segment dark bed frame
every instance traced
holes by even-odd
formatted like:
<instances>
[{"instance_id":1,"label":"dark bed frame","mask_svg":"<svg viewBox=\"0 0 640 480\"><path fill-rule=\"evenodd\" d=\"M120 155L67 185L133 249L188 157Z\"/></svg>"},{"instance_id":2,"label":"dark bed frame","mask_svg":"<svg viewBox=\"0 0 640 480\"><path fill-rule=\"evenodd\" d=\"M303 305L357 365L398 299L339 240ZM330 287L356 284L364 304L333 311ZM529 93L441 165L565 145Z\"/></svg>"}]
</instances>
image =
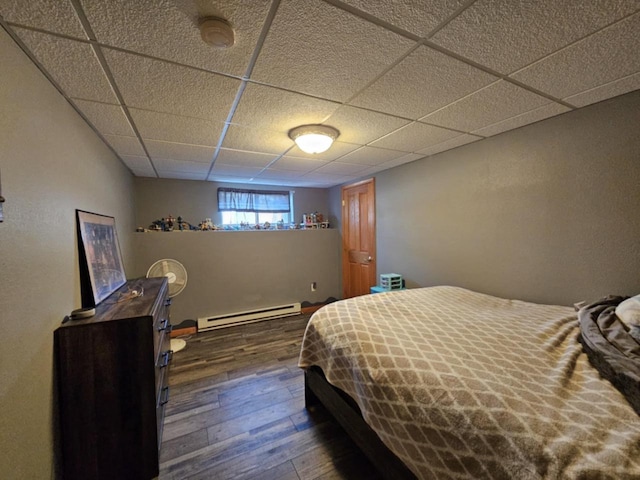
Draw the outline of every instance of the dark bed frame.
<instances>
[{"instance_id":1,"label":"dark bed frame","mask_svg":"<svg viewBox=\"0 0 640 480\"><path fill-rule=\"evenodd\" d=\"M416 480L415 476L399 458L383 443L375 432L364 420L357 404L351 397L341 390L329 384L320 368L315 366L308 368L305 372L305 405L308 410L320 404L324 406L344 429L354 442L382 475L385 480Z\"/></svg>"}]
</instances>

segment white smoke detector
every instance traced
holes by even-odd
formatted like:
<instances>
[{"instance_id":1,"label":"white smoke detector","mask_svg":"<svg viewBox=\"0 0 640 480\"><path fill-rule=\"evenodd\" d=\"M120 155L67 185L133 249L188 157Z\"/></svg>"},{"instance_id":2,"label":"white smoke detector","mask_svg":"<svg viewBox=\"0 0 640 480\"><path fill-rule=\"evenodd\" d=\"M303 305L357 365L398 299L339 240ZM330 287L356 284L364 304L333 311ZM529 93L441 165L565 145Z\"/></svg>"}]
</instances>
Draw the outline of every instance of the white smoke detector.
<instances>
[{"instance_id":1,"label":"white smoke detector","mask_svg":"<svg viewBox=\"0 0 640 480\"><path fill-rule=\"evenodd\" d=\"M204 17L199 20L199 27L202 40L209 45L219 48L228 48L234 45L235 41L235 34L233 29L231 26L226 20L215 17Z\"/></svg>"}]
</instances>

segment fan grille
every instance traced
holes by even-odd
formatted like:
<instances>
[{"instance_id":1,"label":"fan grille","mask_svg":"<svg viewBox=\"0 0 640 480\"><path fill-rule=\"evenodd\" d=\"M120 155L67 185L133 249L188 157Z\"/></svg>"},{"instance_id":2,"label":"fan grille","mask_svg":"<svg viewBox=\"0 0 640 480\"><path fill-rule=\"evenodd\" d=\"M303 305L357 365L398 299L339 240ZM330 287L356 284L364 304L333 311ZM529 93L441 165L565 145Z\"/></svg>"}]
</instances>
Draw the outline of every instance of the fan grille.
<instances>
[{"instance_id":1,"label":"fan grille","mask_svg":"<svg viewBox=\"0 0 640 480\"><path fill-rule=\"evenodd\" d=\"M155 262L149 269L146 276L149 277L167 277L168 281L169 295L171 297L178 295L186 287L187 281L187 272L184 266L179 261L172 259L163 259Z\"/></svg>"}]
</instances>

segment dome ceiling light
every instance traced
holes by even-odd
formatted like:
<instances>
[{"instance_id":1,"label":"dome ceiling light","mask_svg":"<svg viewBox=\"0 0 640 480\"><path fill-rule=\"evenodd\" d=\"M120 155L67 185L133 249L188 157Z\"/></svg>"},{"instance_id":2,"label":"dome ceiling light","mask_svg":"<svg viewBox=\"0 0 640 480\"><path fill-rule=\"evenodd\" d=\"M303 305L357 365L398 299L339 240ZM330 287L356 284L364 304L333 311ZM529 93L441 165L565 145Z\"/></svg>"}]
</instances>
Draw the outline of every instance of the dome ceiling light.
<instances>
[{"instance_id":1,"label":"dome ceiling light","mask_svg":"<svg viewBox=\"0 0 640 480\"><path fill-rule=\"evenodd\" d=\"M324 125L304 125L289 130L289 136L297 145L303 151L310 154L316 154L321 153L329 149L340 133L336 128Z\"/></svg>"},{"instance_id":2,"label":"dome ceiling light","mask_svg":"<svg viewBox=\"0 0 640 480\"><path fill-rule=\"evenodd\" d=\"M199 19L199 27L202 40L209 45L219 48L228 48L234 45L235 41L235 34L233 29L227 21L223 19L215 17L204 17Z\"/></svg>"}]
</instances>

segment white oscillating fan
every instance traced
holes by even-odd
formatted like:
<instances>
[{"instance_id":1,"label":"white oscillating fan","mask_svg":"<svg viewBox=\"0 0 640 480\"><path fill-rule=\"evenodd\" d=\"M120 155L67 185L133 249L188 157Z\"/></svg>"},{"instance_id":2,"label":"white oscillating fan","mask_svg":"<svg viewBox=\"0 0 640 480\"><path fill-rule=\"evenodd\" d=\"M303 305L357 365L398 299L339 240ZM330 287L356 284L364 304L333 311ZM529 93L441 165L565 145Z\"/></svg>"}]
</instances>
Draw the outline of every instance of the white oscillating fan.
<instances>
[{"instance_id":1,"label":"white oscillating fan","mask_svg":"<svg viewBox=\"0 0 640 480\"><path fill-rule=\"evenodd\" d=\"M172 259L161 259L152 264L147 273L147 278L152 277L167 277L168 281L168 296L171 298L176 296L183 291L186 286L188 277L186 269L179 261ZM171 339L171 350L176 352L185 348L186 344L185 340L179 339Z\"/></svg>"}]
</instances>

